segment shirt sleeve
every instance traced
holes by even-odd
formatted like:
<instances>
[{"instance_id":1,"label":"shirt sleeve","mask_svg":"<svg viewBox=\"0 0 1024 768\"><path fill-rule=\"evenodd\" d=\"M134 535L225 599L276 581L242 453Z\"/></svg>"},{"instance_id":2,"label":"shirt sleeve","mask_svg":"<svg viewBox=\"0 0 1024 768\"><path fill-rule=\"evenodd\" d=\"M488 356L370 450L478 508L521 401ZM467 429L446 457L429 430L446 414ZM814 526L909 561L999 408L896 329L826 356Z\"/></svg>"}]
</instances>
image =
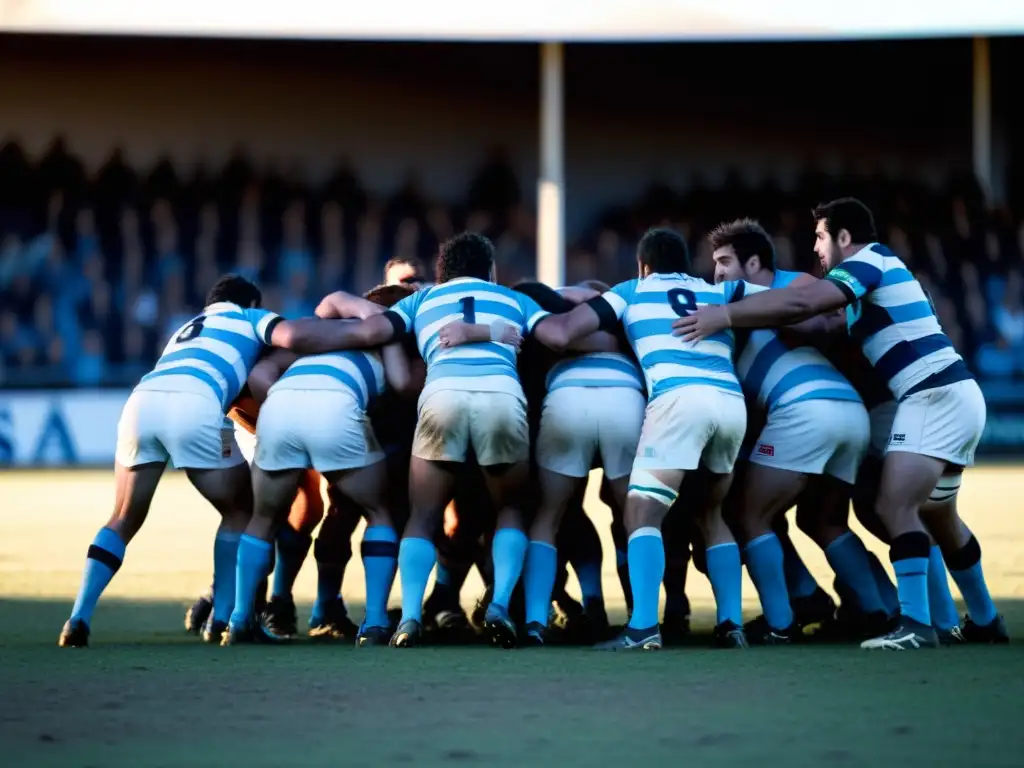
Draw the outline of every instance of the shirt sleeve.
<instances>
[{"instance_id":1,"label":"shirt sleeve","mask_svg":"<svg viewBox=\"0 0 1024 768\"><path fill-rule=\"evenodd\" d=\"M396 330L400 329L406 333L413 332L415 319L418 307L426 290L422 290L408 296L395 304L384 313L389 316L396 328Z\"/></svg>"},{"instance_id":2,"label":"shirt sleeve","mask_svg":"<svg viewBox=\"0 0 1024 768\"><path fill-rule=\"evenodd\" d=\"M524 294L517 294L520 306L523 312L524 320L524 324L522 329L526 334L531 333L538 322L549 315L550 313L545 310L532 298Z\"/></svg>"},{"instance_id":3,"label":"shirt sleeve","mask_svg":"<svg viewBox=\"0 0 1024 768\"><path fill-rule=\"evenodd\" d=\"M272 345L271 339L274 328L285 319L278 314L271 311L262 309L250 309L243 310L254 331L259 339L266 345Z\"/></svg>"},{"instance_id":4,"label":"shirt sleeve","mask_svg":"<svg viewBox=\"0 0 1024 768\"><path fill-rule=\"evenodd\" d=\"M857 301L880 286L883 274L880 257L867 249L847 259L841 264L830 271L824 278L841 289L850 302Z\"/></svg>"}]
</instances>

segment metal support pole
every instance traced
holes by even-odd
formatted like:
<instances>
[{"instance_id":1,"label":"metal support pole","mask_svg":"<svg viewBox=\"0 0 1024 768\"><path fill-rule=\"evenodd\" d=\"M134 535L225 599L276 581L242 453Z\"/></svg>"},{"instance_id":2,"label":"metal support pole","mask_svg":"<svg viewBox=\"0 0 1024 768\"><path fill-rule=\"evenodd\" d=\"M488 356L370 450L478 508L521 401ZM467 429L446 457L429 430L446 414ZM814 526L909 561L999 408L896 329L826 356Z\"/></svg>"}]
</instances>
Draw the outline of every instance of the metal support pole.
<instances>
[{"instance_id":1,"label":"metal support pole","mask_svg":"<svg viewBox=\"0 0 1024 768\"><path fill-rule=\"evenodd\" d=\"M987 201L992 201L992 123L991 78L989 39L977 36L973 41L973 100L972 143L973 171Z\"/></svg>"},{"instance_id":2,"label":"metal support pole","mask_svg":"<svg viewBox=\"0 0 1024 768\"><path fill-rule=\"evenodd\" d=\"M564 204L564 92L563 43L550 42L541 44L540 54L541 78L540 109L540 176L538 181L537 268L538 280L554 287L562 287L565 279Z\"/></svg>"}]
</instances>

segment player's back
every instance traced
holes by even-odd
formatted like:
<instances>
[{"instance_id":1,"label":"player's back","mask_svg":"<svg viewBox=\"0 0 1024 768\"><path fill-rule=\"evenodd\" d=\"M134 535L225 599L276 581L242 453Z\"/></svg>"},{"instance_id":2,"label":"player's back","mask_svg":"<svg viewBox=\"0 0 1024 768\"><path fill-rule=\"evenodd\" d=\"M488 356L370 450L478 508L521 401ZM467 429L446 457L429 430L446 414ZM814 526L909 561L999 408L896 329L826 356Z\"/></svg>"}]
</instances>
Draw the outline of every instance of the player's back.
<instances>
[{"instance_id":1,"label":"player's back","mask_svg":"<svg viewBox=\"0 0 1024 768\"><path fill-rule=\"evenodd\" d=\"M353 397L361 409L366 410L378 396L384 392L386 385L384 368L379 352L371 350L347 350L301 357L291 364L271 388L270 392L282 390L321 390L345 392Z\"/></svg>"},{"instance_id":2,"label":"player's back","mask_svg":"<svg viewBox=\"0 0 1024 768\"><path fill-rule=\"evenodd\" d=\"M555 363L546 376L546 388L548 392L567 387L602 388L626 388L640 391L644 391L644 380L635 360L630 355L617 352L588 352L575 354L570 353Z\"/></svg>"},{"instance_id":3,"label":"player's back","mask_svg":"<svg viewBox=\"0 0 1024 768\"><path fill-rule=\"evenodd\" d=\"M270 334L280 317L274 313L259 309L245 309L230 302L219 302L208 306L197 316L177 330L165 347L153 370L142 378L136 389L144 391L187 392L203 395L214 393L225 411L242 389L264 346L270 344Z\"/></svg>"},{"instance_id":4,"label":"player's back","mask_svg":"<svg viewBox=\"0 0 1024 768\"><path fill-rule=\"evenodd\" d=\"M716 333L698 342L686 342L672 333L672 322L703 306L725 304L741 296L744 283L711 284L701 279L680 273L656 274L616 286L612 291L626 300L627 305L622 316L626 334L643 371L651 401L667 391L686 386L710 386L723 391L742 394L733 364L734 337L731 330Z\"/></svg>"},{"instance_id":5,"label":"player's back","mask_svg":"<svg viewBox=\"0 0 1024 768\"><path fill-rule=\"evenodd\" d=\"M861 400L856 390L839 370L816 348L808 344L792 345L783 340L775 330L760 329L751 331L738 355L736 368L746 396L766 410L808 400L836 400L857 402ZM777 270L770 288L774 289L786 287L804 273Z\"/></svg>"}]
</instances>

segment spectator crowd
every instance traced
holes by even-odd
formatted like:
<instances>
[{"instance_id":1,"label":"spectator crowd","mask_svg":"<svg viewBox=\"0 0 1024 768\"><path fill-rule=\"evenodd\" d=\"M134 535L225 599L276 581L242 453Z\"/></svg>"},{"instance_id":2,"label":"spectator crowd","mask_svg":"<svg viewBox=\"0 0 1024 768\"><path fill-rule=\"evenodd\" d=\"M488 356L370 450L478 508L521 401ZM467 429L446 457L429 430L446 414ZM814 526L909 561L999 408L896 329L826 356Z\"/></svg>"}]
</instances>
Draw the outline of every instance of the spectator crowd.
<instances>
[{"instance_id":1,"label":"spectator crowd","mask_svg":"<svg viewBox=\"0 0 1024 768\"><path fill-rule=\"evenodd\" d=\"M0 384L6 388L131 385L153 363L170 333L198 311L206 290L220 272L234 271L256 280L264 289L265 305L291 317L310 315L323 292L338 288L361 292L380 282L385 263L394 258L429 264L439 242L462 228L486 233L497 243L499 280L509 285L535 274L535 216L525 203L520 182L498 152L480 169L459 205L437 202L411 181L386 200L371 196L352 172L339 167L321 188L311 189L295 174L259 171L240 153L218 170L199 167L184 179L170 159L144 171L130 167L117 150L94 175L57 139L44 156L34 161L13 141L0 147ZM610 284L635 275L634 244L648 226L668 222L690 237L697 271L710 276L711 260L703 235L722 219L749 215L759 218L776 240L779 267L816 270L808 210L824 198L853 194L872 204L882 239L908 263L932 294L944 329L982 378L1008 381L1024 378L1024 211L989 210L972 179L952 178L939 193L907 179L831 176L807 169L791 190L766 182L753 189L732 175L713 187L697 180L684 192L655 184L639 199L600 213L587 231L574 238L566 256L569 282L597 276Z\"/></svg>"}]
</instances>

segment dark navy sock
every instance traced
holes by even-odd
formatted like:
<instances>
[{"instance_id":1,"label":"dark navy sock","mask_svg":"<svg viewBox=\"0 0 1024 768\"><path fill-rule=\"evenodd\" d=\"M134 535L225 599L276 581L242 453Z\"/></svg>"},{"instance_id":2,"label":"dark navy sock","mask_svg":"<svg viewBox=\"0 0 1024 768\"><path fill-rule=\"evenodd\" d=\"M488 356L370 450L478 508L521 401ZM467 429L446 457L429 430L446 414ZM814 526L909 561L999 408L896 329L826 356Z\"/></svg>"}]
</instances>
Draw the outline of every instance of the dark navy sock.
<instances>
[{"instance_id":1,"label":"dark navy sock","mask_svg":"<svg viewBox=\"0 0 1024 768\"><path fill-rule=\"evenodd\" d=\"M285 525L280 528L276 538L276 560L273 576L272 597L291 599L294 583L308 554L312 541L311 537L307 534L298 532L289 525Z\"/></svg>"}]
</instances>

